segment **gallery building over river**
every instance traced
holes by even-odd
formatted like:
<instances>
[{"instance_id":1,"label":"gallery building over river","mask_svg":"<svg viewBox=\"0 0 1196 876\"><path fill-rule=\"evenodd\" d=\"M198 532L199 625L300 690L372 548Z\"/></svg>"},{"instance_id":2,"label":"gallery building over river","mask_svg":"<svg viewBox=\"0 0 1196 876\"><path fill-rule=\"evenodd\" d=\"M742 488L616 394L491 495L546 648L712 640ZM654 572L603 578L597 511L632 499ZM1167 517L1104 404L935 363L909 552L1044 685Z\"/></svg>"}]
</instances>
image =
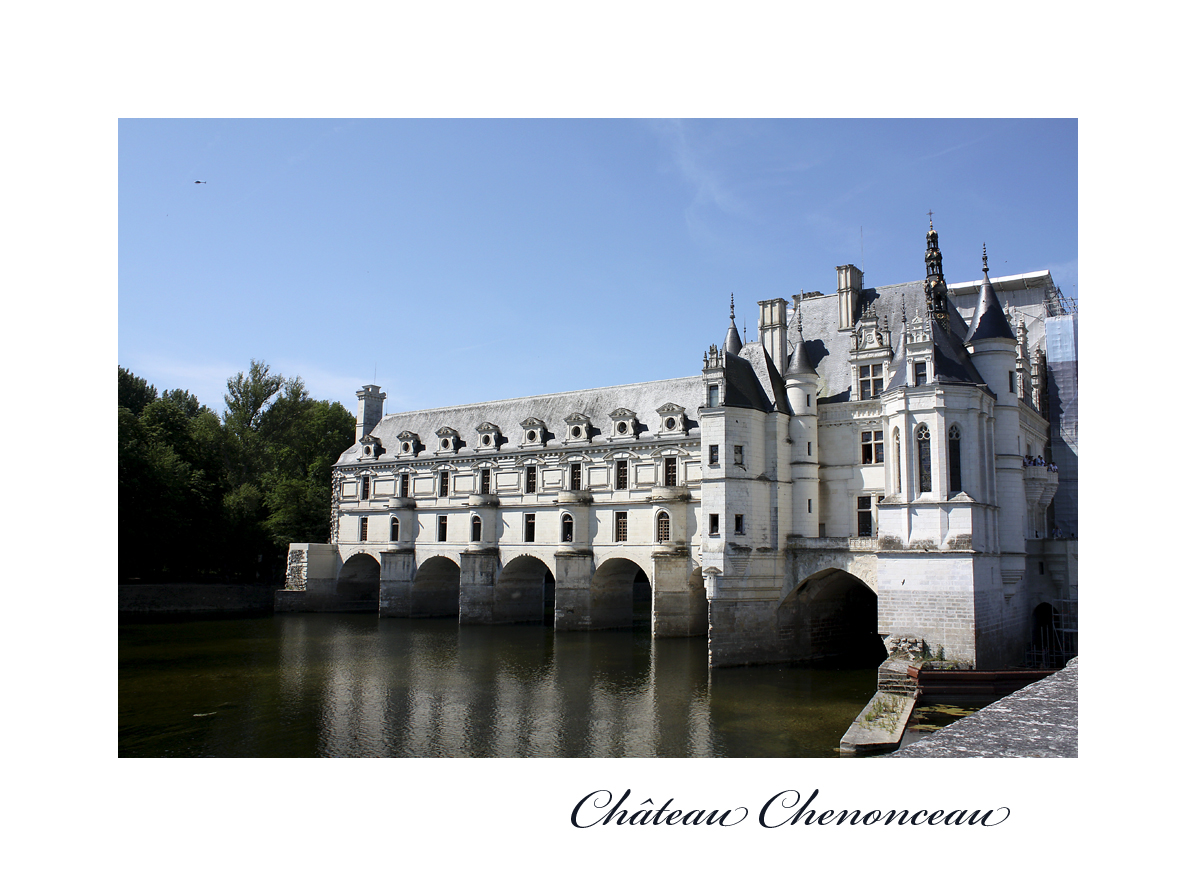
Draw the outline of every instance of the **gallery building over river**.
<instances>
[{"instance_id":1,"label":"gallery building over river","mask_svg":"<svg viewBox=\"0 0 1196 876\"><path fill-rule=\"evenodd\" d=\"M926 234L925 279L868 289L855 265L837 267L837 291L759 301L758 340L744 344L732 315L722 343L694 349L701 370L689 377L383 415L384 391L372 384L358 391L357 441L334 465L331 543L290 545L286 590L277 593L278 610L376 609L384 617L456 616L463 625L550 621L558 632L629 626L641 596L655 637L708 636L711 666L812 659L904 649L987 668L1020 664L1030 655L1074 651L1077 582L1076 453L1076 316L1045 271L989 279L985 255L980 280L947 285L936 230Z\"/></svg>"}]
</instances>

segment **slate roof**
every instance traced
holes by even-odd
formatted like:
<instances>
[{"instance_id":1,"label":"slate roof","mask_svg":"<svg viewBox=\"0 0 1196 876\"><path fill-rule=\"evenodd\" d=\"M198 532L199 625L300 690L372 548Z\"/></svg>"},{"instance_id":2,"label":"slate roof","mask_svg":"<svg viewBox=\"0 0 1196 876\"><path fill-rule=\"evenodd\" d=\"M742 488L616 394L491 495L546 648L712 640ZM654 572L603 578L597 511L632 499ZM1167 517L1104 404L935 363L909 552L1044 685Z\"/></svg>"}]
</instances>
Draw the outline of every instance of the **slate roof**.
<instances>
[{"instance_id":1,"label":"slate roof","mask_svg":"<svg viewBox=\"0 0 1196 876\"><path fill-rule=\"evenodd\" d=\"M839 329L838 294L802 298L802 331L807 355L819 378L819 401L823 403L849 401L851 386L851 331ZM872 306L882 327L886 316L894 338L894 367L903 371L903 363L897 361L901 342L903 296L906 318L912 320L916 312L925 318L926 310L923 282L919 281L863 289L858 297L855 317L857 321L866 307ZM969 327L950 301L948 305L949 330L932 320L936 354L935 371L940 382L985 383L963 348L962 341ZM788 332L790 350L794 349L799 336L794 312Z\"/></svg>"},{"instance_id":2,"label":"slate roof","mask_svg":"<svg viewBox=\"0 0 1196 876\"><path fill-rule=\"evenodd\" d=\"M548 394L391 414L384 416L371 432L386 448L377 461L392 461L399 447L398 435L405 430L416 433L427 450L418 456L419 461L435 458L436 430L448 426L458 431L466 444L454 456L472 456L477 442L477 427L486 421L497 425L502 430L498 453L520 451L523 428L519 425L530 416L543 420L547 427L546 450L557 451L577 446L562 444L567 434L565 418L579 412L591 418L592 445L606 445L610 438L612 422L609 414L620 407L636 411L640 437L654 436L660 427L658 408L670 402L684 407L691 437L698 435L696 411L704 402L704 381L700 375L641 383ZM338 464L358 463L356 443L339 456ZM611 442L612 448L627 442ZM483 455L494 456L494 451L486 451Z\"/></svg>"}]
</instances>

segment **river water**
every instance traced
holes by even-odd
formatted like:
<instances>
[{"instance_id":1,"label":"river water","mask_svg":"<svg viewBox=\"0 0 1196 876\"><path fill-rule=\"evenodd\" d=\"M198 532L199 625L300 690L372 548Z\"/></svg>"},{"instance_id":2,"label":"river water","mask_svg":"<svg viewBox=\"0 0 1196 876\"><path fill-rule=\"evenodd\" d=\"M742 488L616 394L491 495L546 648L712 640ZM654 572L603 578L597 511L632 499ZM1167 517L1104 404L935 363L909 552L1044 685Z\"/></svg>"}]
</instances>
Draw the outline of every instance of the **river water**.
<instances>
[{"instance_id":1,"label":"river water","mask_svg":"<svg viewBox=\"0 0 1196 876\"><path fill-rule=\"evenodd\" d=\"M468 757L834 757L839 739L875 690L876 668L842 670L779 666L708 669L705 639L652 639L647 629L559 633L542 626L459 626L455 619L397 619L358 614L280 614L267 617L121 624L119 634L119 752L120 756L197 757L337 756Z\"/></svg>"}]
</instances>

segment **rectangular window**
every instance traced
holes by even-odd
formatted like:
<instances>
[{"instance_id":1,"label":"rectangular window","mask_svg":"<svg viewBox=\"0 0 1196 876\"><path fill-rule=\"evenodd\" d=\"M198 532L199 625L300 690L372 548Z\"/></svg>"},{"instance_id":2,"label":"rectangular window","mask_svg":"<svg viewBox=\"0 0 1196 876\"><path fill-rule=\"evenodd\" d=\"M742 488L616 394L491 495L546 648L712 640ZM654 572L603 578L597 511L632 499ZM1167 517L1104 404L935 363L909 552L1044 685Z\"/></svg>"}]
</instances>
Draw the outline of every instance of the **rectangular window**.
<instances>
[{"instance_id":1,"label":"rectangular window","mask_svg":"<svg viewBox=\"0 0 1196 876\"><path fill-rule=\"evenodd\" d=\"M806 407L809 408L811 404L811 398L809 394L806 394Z\"/></svg>"},{"instance_id":2,"label":"rectangular window","mask_svg":"<svg viewBox=\"0 0 1196 876\"><path fill-rule=\"evenodd\" d=\"M1012 393L1016 393L1015 372L1013 371L1008 372L1009 386L1009 391Z\"/></svg>"},{"instance_id":3,"label":"rectangular window","mask_svg":"<svg viewBox=\"0 0 1196 876\"><path fill-rule=\"evenodd\" d=\"M359 535L359 541L364 542L368 541L368 519L363 517L364 518L360 518Z\"/></svg>"},{"instance_id":4,"label":"rectangular window","mask_svg":"<svg viewBox=\"0 0 1196 876\"><path fill-rule=\"evenodd\" d=\"M400 477L400 496L405 498L409 496L410 480L409 474L402 474Z\"/></svg>"},{"instance_id":5,"label":"rectangular window","mask_svg":"<svg viewBox=\"0 0 1196 876\"><path fill-rule=\"evenodd\" d=\"M859 537L871 537L873 532L872 521L872 496L862 496L857 498L857 527Z\"/></svg>"},{"instance_id":6,"label":"rectangular window","mask_svg":"<svg viewBox=\"0 0 1196 876\"><path fill-rule=\"evenodd\" d=\"M626 490L628 487L628 462L625 460L620 460L616 462L615 488L619 490Z\"/></svg>"},{"instance_id":7,"label":"rectangular window","mask_svg":"<svg viewBox=\"0 0 1196 876\"><path fill-rule=\"evenodd\" d=\"M447 497L449 493L449 471L441 471L439 474L439 484L438 495L441 497Z\"/></svg>"},{"instance_id":8,"label":"rectangular window","mask_svg":"<svg viewBox=\"0 0 1196 876\"><path fill-rule=\"evenodd\" d=\"M735 534L740 535L744 535L744 516L741 514L736 514L734 518L735 528Z\"/></svg>"},{"instance_id":9,"label":"rectangular window","mask_svg":"<svg viewBox=\"0 0 1196 876\"><path fill-rule=\"evenodd\" d=\"M712 385L708 387L708 407L718 407L718 389L717 385Z\"/></svg>"},{"instance_id":10,"label":"rectangular window","mask_svg":"<svg viewBox=\"0 0 1196 876\"><path fill-rule=\"evenodd\" d=\"M480 473L480 493L485 495L490 493L491 485L491 471L488 469L482 469Z\"/></svg>"},{"instance_id":11,"label":"rectangular window","mask_svg":"<svg viewBox=\"0 0 1196 876\"><path fill-rule=\"evenodd\" d=\"M720 533L719 525L720 527L719 514L709 514L709 528L708 532L711 537L718 537Z\"/></svg>"},{"instance_id":12,"label":"rectangular window","mask_svg":"<svg viewBox=\"0 0 1196 876\"><path fill-rule=\"evenodd\" d=\"M812 499L808 499L807 502L807 513L812 513Z\"/></svg>"},{"instance_id":13,"label":"rectangular window","mask_svg":"<svg viewBox=\"0 0 1196 876\"><path fill-rule=\"evenodd\" d=\"M582 467L580 463L574 463L570 465L570 490L578 491L582 489Z\"/></svg>"},{"instance_id":14,"label":"rectangular window","mask_svg":"<svg viewBox=\"0 0 1196 876\"><path fill-rule=\"evenodd\" d=\"M807 456L812 456L812 442L808 442L807 445Z\"/></svg>"},{"instance_id":15,"label":"rectangular window","mask_svg":"<svg viewBox=\"0 0 1196 876\"><path fill-rule=\"evenodd\" d=\"M674 458L666 458L664 461L664 486L677 486L677 460Z\"/></svg>"},{"instance_id":16,"label":"rectangular window","mask_svg":"<svg viewBox=\"0 0 1196 876\"><path fill-rule=\"evenodd\" d=\"M861 436L861 446L862 450L861 459L862 464L883 463L884 459L883 436L883 431L862 431Z\"/></svg>"},{"instance_id":17,"label":"rectangular window","mask_svg":"<svg viewBox=\"0 0 1196 876\"><path fill-rule=\"evenodd\" d=\"M617 511L615 514L615 527L614 540L617 542L626 542L628 539L628 517L626 511Z\"/></svg>"},{"instance_id":18,"label":"rectangular window","mask_svg":"<svg viewBox=\"0 0 1196 876\"><path fill-rule=\"evenodd\" d=\"M527 466L525 474L525 493L532 494L536 492L536 466Z\"/></svg>"},{"instance_id":19,"label":"rectangular window","mask_svg":"<svg viewBox=\"0 0 1196 876\"><path fill-rule=\"evenodd\" d=\"M448 517L445 515L440 515L437 519L437 540L440 542L447 542L447 535Z\"/></svg>"},{"instance_id":20,"label":"rectangular window","mask_svg":"<svg viewBox=\"0 0 1196 876\"><path fill-rule=\"evenodd\" d=\"M918 362L914 364L914 371L915 377L914 386L927 385L927 367L925 362Z\"/></svg>"},{"instance_id":21,"label":"rectangular window","mask_svg":"<svg viewBox=\"0 0 1196 876\"><path fill-rule=\"evenodd\" d=\"M369 499L370 481L369 476L363 476L361 482L361 499L365 500Z\"/></svg>"},{"instance_id":22,"label":"rectangular window","mask_svg":"<svg viewBox=\"0 0 1196 876\"><path fill-rule=\"evenodd\" d=\"M859 370L859 399L864 400L879 397L883 390L883 364L861 366Z\"/></svg>"},{"instance_id":23,"label":"rectangular window","mask_svg":"<svg viewBox=\"0 0 1196 876\"><path fill-rule=\"evenodd\" d=\"M743 445L735 445L733 448L733 460L734 464L743 466L744 462Z\"/></svg>"},{"instance_id":24,"label":"rectangular window","mask_svg":"<svg viewBox=\"0 0 1196 876\"><path fill-rule=\"evenodd\" d=\"M524 541L530 543L535 542L535 513L524 514Z\"/></svg>"},{"instance_id":25,"label":"rectangular window","mask_svg":"<svg viewBox=\"0 0 1196 876\"><path fill-rule=\"evenodd\" d=\"M719 460L719 445L711 444L709 447L709 464L714 465L718 464Z\"/></svg>"}]
</instances>

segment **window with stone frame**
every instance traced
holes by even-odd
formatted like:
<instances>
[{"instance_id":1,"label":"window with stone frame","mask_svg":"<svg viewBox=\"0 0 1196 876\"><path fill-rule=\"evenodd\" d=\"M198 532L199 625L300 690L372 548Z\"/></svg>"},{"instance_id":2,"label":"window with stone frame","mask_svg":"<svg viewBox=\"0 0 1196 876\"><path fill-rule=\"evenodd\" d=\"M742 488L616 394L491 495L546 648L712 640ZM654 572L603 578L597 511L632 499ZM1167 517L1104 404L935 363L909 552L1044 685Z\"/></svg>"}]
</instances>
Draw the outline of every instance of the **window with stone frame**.
<instances>
[{"instance_id":1,"label":"window with stone frame","mask_svg":"<svg viewBox=\"0 0 1196 876\"><path fill-rule=\"evenodd\" d=\"M624 490L628 489L628 464L627 460L617 460L615 466L615 489L620 490Z\"/></svg>"},{"instance_id":2,"label":"window with stone frame","mask_svg":"<svg viewBox=\"0 0 1196 876\"><path fill-rule=\"evenodd\" d=\"M524 541L530 543L535 541L535 513L529 513L524 515Z\"/></svg>"},{"instance_id":3,"label":"window with stone frame","mask_svg":"<svg viewBox=\"0 0 1196 876\"><path fill-rule=\"evenodd\" d=\"M669 515L666 512L662 511L657 514L656 523L656 543L663 543L668 542L670 538L671 523Z\"/></svg>"},{"instance_id":4,"label":"window with stone frame","mask_svg":"<svg viewBox=\"0 0 1196 876\"><path fill-rule=\"evenodd\" d=\"M861 432L861 464L884 463L884 455L883 432L879 430L866 430Z\"/></svg>"},{"instance_id":5,"label":"window with stone frame","mask_svg":"<svg viewBox=\"0 0 1196 876\"><path fill-rule=\"evenodd\" d=\"M438 497L447 497L449 494L449 471L440 471L439 476Z\"/></svg>"},{"instance_id":6,"label":"window with stone frame","mask_svg":"<svg viewBox=\"0 0 1196 876\"><path fill-rule=\"evenodd\" d=\"M571 514L566 513L562 515L561 522L561 541L564 543L571 543L574 539L574 521Z\"/></svg>"},{"instance_id":7,"label":"window with stone frame","mask_svg":"<svg viewBox=\"0 0 1196 876\"><path fill-rule=\"evenodd\" d=\"M664 486L675 487L677 484L677 462L676 458L665 458L664 463Z\"/></svg>"},{"instance_id":8,"label":"window with stone frame","mask_svg":"<svg viewBox=\"0 0 1196 876\"><path fill-rule=\"evenodd\" d=\"M950 427L948 434L948 454L949 492L962 492L961 455L961 429L956 423Z\"/></svg>"},{"instance_id":9,"label":"window with stone frame","mask_svg":"<svg viewBox=\"0 0 1196 876\"><path fill-rule=\"evenodd\" d=\"M916 432L916 440L918 452L919 476L919 492L924 493L932 492L932 465L930 432L927 424L920 424Z\"/></svg>"},{"instance_id":10,"label":"window with stone frame","mask_svg":"<svg viewBox=\"0 0 1196 876\"><path fill-rule=\"evenodd\" d=\"M442 542L447 542L447 537L448 517L445 515L440 515L437 519L437 541Z\"/></svg>"},{"instance_id":11,"label":"window with stone frame","mask_svg":"<svg viewBox=\"0 0 1196 876\"><path fill-rule=\"evenodd\" d=\"M719 445L715 444L711 444L709 447L709 465L715 465L719 463Z\"/></svg>"},{"instance_id":12,"label":"window with stone frame","mask_svg":"<svg viewBox=\"0 0 1196 876\"><path fill-rule=\"evenodd\" d=\"M628 539L628 515L626 511L616 511L614 522L614 540L617 542L626 542Z\"/></svg>"},{"instance_id":13,"label":"window with stone frame","mask_svg":"<svg viewBox=\"0 0 1196 876\"><path fill-rule=\"evenodd\" d=\"M718 514L709 514L709 524L708 533L712 538L720 535L720 520Z\"/></svg>"},{"instance_id":14,"label":"window with stone frame","mask_svg":"<svg viewBox=\"0 0 1196 876\"><path fill-rule=\"evenodd\" d=\"M883 393L884 367L882 363L868 365L860 365L859 370L859 400L865 400L879 397Z\"/></svg>"},{"instance_id":15,"label":"window with stone frame","mask_svg":"<svg viewBox=\"0 0 1196 876\"><path fill-rule=\"evenodd\" d=\"M471 519L471 541L476 542L480 542L482 538L482 522L480 516L474 515Z\"/></svg>"},{"instance_id":16,"label":"window with stone frame","mask_svg":"<svg viewBox=\"0 0 1196 876\"><path fill-rule=\"evenodd\" d=\"M367 475L363 475L361 479L361 485L360 494L362 500L368 500L370 496L370 477Z\"/></svg>"},{"instance_id":17,"label":"window with stone frame","mask_svg":"<svg viewBox=\"0 0 1196 876\"><path fill-rule=\"evenodd\" d=\"M537 483L536 466L527 466L525 470L525 493L529 494L533 494L537 492Z\"/></svg>"},{"instance_id":18,"label":"window with stone frame","mask_svg":"<svg viewBox=\"0 0 1196 876\"><path fill-rule=\"evenodd\" d=\"M393 543L399 541L399 532L400 534L399 522L397 518L392 516L390 520L390 539Z\"/></svg>"},{"instance_id":19,"label":"window with stone frame","mask_svg":"<svg viewBox=\"0 0 1196 876\"><path fill-rule=\"evenodd\" d=\"M400 497L404 498L409 497L410 491L410 474L401 474L400 479Z\"/></svg>"},{"instance_id":20,"label":"window with stone frame","mask_svg":"<svg viewBox=\"0 0 1196 876\"><path fill-rule=\"evenodd\" d=\"M928 381L927 378L927 364L924 362L914 362L914 385L919 386L926 385Z\"/></svg>"},{"instance_id":21,"label":"window with stone frame","mask_svg":"<svg viewBox=\"0 0 1196 876\"><path fill-rule=\"evenodd\" d=\"M734 531L736 535L745 535L744 522L744 514L736 514L734 517Z\"/></svg>"},{"instance_id":22,"label":"window with stone frame","mask_svg":"<svg viewBox=\"0 0 1196 876\"><path fill-rule=\"evenodd\" d=\"M744 450L743 445L733 445L733 463L740 466L744 465Z\"/></svg>"},{"instance_id":23,"label":"window with stone frame","mask_svg":"<svg viewBox=\"0 0 1196 876\"><path fill-rule=\"evenodd\" d=\"M359 523L359 542L365 542L368 540L368 519L362 516Z\"/></svg>"},{"instance_id":24,"label":"window with stone frame","mask_svg":"<svg viewBox=\"0 0 1196 876\"><path fill-rule=\"evenodd\" d=\"M872 511L872 495L866 495L857 497L857 535L863 538L867 537L870 538L873 534Z\"/></svg>"},{"instance_id":25,"label":"window with stone frame","mask_svg":"<svg viewBox=\"0 0 1196 876\"><path fill-rule=\"evenodd\" d=\"M577 491L582 490L582 467L581 463L572 463L570 466L570 490Z\"/></svg>"},{"instance_id":26,"label":"window with stone frame","mask_svg":"<svg viewBox=\"0 0 1196 876\"><path fill-rule=\"evenodd\" d=\"M491 491L491 473L490 469L482 469L480 472L480 486L479 490L480 494L485 495L489 494Z\"/></svg>"}]
</instances>

